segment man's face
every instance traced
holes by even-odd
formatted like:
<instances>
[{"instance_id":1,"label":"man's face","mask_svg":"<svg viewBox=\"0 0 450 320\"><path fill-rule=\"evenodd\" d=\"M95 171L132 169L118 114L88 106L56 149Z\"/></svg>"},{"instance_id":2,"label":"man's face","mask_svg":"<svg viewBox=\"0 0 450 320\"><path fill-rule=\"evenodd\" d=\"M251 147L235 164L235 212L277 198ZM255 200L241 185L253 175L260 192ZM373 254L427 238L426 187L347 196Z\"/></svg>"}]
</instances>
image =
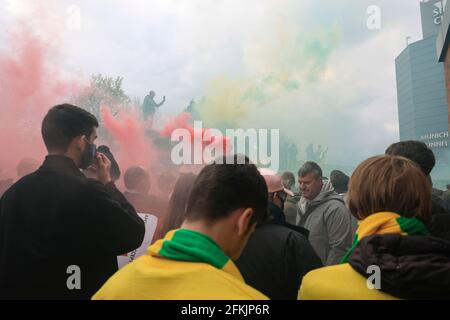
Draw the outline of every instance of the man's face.
<instances>
[{"instance_id":1,"label":"man's face","mask_svg":"<svg viewBox=\"0 0 450 320\"><path fill-rule=\"evenodd\" d=\"M149 94L150 98L154 98L155 96L155 92L154 91L150 91Z\"/></svg>"},{"instance_id":2,"label":"man's face","mask_svg":"<svg viewBox=\"0 0 450 320\"><path fill-rule=\"evenodd\" d=\"M322 178L316 178L314 173L310 173L302 177L299 177L299 187L303 197L304 197L309 200L312 200L317 197L317 196L320 192L322 188L323 184Z\"/></svg>"}]
</instances>

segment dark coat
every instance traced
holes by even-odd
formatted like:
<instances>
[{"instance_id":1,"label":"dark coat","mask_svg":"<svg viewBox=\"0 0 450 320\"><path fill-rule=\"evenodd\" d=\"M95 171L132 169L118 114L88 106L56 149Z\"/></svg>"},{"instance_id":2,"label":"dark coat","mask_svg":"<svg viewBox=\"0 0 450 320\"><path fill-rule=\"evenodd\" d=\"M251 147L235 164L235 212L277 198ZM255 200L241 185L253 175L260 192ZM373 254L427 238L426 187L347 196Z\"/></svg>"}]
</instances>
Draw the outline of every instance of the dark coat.
<instances>
[{"instance_id":1,"label":"dark coat","mask_svg":"<svg viewBox=\"0 0 450 320\"><path fill-rule=\"evenodd\" d=\"M372 274L367 272L369 266L378 266L381 271L380 281L382 291L398 298L411 299L450 299L450 243L439 238L424 236L405 236L394 234L390 235L375 235L363 238L357 246L349 259L350 265L359 273L367 278Z\"/></svg>"},{"instance_id":2,"label":"dark coat","mask_svg":"<svg viewBox=\"0 0 450 320\"><path fill-rule=\"evenodd\" d=\"M303 228L291 226L287 223L284 223L278 218L284 214L278 207L271 205L270 207L271 215L274 219L258 227L249 239L248 243L241 256L236 262L236 264L243 276L247 284L267 295L270 299L281 300L296 300L303 276L312 270L322 267L322 263L304 234L302 234Z\"/></svg>"},{"instance_id":3,"label":"dark coat","mask_svg":"<svg viewBox=\"0 0 450 320\"><path fill-rule=\"evenodd\" d=\"M111 182L105 186L98 182L85 178L71 159L60 156L48 156L41 167L35 172L21 179L8 190L0 200L0 299L89 299L117 269L117 256L133 250L141 244L145 231L144 224L134 209ZM67 283L76 283L71 276L75 274L67 267L77 265L81 272L81 290L69 290Z\"/></svg>"}]
</instances>

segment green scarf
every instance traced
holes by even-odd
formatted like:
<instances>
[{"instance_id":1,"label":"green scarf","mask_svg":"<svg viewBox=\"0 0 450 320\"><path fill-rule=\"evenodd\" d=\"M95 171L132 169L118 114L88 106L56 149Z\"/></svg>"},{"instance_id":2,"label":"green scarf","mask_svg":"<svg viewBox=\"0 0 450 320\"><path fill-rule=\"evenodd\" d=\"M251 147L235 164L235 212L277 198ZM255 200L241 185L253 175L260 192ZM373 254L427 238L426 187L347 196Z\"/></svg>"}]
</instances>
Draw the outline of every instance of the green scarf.
<instances>
[{"instance_id":1,"label":"green scarf","mask_svg":"<svg viewBox=\"0 0 450 320\"><path fill-rule=\"evenodd\" d=\"M231 274L242 280L242 277L239 271L231 260L211 238L201 233L195 231L184 229L179 229L168 232L164 239L158 241L150 247L148 253L153 256L179 261L206 263Z\"/></svg>"},{"instance_id":2,"label":"green scarf","mask_svg":"<svg viewBox=\"0 0 450 320\"><path fill-rule=\"evenodd\" d=\"M347 263L355 248L362 238L375 234L391 234L414 235L428 235L429 233L423 222L416 218L407 218L391 212L380 212L382 213L372 214L360 222L358 229L354 237L353 243L350 250L346 254L340 263Z\"/></svg>"}]
</instances>

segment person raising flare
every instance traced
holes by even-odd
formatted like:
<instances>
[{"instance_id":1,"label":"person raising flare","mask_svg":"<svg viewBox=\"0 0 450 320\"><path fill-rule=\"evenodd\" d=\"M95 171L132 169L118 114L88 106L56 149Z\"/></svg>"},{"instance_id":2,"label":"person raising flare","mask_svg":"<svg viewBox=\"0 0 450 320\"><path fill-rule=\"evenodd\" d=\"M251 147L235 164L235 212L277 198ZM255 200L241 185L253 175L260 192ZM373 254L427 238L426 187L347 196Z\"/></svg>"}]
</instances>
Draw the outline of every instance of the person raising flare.
<instances>
[{"instance_id":1,"label":"person raising flare","mask_svg":"<svg viewBox=\"0 0 450 320\"><path fill-rule=\"evenodd\" d=\"M360 222L353 244L340 265L322 268L312 271L305 276L299 292L299 299L351 300L418 299L441 299L450 297L450 242L430 236L426 226L430 222L432 208L431 199L431 185L428 179L414 162L402 157L394 156L376 156L365 161L357 167L350 180L348 195L348 202L351 212Z\"/></svg>"},{"instance_id":2,"label":"person raising flare","mask_svg":"<svg viewBox=\"0 0 450 320\"><path fill-rule=\"evenodd\" d=\"M94 141L97 137L96 130L98 123L96 118L85 110L69 104L54 106L49 110L42 123L42 134L48 153L41 167L36 171L22 178L9 189L0 200L0 299L89 299L112 274L117 271L117 256L135 249L142 243L145 231L144 224L131 205L116 188L110 176L110 162L105 155L96 152ZM95 163L97 181L86 178L80 171L89 167Z\"/></svg>"},{"instance_id":3,"label":"person raising flare","mask_svg":"<svg viewBox=\"0 0 450 320\"><path fill-rule=\"evenodd\" d=\"M264 180L255 166L246 158L235 156L231 158L225 157L217 159L216 162L203 168L193 186L186 209L186 217L180 229L169 231L164 239L158 241L149 248L148 254L137 259L119 271L107 281L105 285L94 295L93 299L144 299L171 300L198 299L219 300L268 299L264 295L246 284L232 260L238 259L257 224L266 219L268 191Z\"/></svg>"}]
</instances>

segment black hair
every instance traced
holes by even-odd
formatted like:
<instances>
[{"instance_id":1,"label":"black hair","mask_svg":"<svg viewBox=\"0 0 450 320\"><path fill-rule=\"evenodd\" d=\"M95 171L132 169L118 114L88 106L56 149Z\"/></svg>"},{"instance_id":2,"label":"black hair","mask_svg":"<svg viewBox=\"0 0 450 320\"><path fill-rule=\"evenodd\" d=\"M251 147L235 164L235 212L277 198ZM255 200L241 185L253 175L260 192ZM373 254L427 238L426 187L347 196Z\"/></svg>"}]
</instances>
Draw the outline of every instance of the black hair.
<instances>
[{"instance_id":1,"label":"black hair","mask_svg":"<svg viewBox=\"0 0 450 320\"><path fill-rule=\"evenodd\" d=\"M53 151L66 152L73 138L84 135L88 137L92 134L94 127L98 127L98 122L94 115L83 109L73 105L67 104L62 104L51 108L43 119L41 131L44 142L49 152Z\"/></svg>"},{"instance_id":2,"label":"black hair","mask_svg":"<svg viewBox=\"0 0 450 320\"><path fill-rule=\"evenodd\" d=\"M401 142L395 143L388 147L385 153L387 155L401 156L411 160L420 166L421 170L427 177L431 172L435 165L436 161L433 151L423 142L419 141L403 141Z\"/></svg>"},{"instance_id":3,"label":"black hair","mask_svg":"<svg viewBox=\"0 0 450 320\"><path fill-rule=\"evenodd\" d=\"M146 180L150 181L150 176L148 172L144 169L138 166L133 166L129 168L126 171L124 175L124 179L125 187L129 190L133 190L137 188L140 184L141 181Z\"/></svg>"},{"instance_id":4,"label":"black hair","mask_svg":"<svg viewBox=\"0 0 450 320\"><path fill-rule=\"evenodd\" d=\"M210 223L213 223L227 217L235 210L241 208L252 208L254 212L251 223L260 223L266 220L267 216L268 194L267 186L264 179L254 164L251 164L248 158L242 158L236 154L233 158L225 156L220 158L213 163L203 168L195 181L188 203L186 211L186 219L193 221L204 219Z\"/></svg>"},{"instance_id":5,"label":"black hair","mask_svg":"<svg viewBox=\"0 0 450 320\"><path fill-rule=\"evenodd\" d=\"M350 178L344 172L337 170L333 170L330 174L330 181L332 185L336 192L341 194L343 193L347 193Z\"/></svg>"}]
</instances>

